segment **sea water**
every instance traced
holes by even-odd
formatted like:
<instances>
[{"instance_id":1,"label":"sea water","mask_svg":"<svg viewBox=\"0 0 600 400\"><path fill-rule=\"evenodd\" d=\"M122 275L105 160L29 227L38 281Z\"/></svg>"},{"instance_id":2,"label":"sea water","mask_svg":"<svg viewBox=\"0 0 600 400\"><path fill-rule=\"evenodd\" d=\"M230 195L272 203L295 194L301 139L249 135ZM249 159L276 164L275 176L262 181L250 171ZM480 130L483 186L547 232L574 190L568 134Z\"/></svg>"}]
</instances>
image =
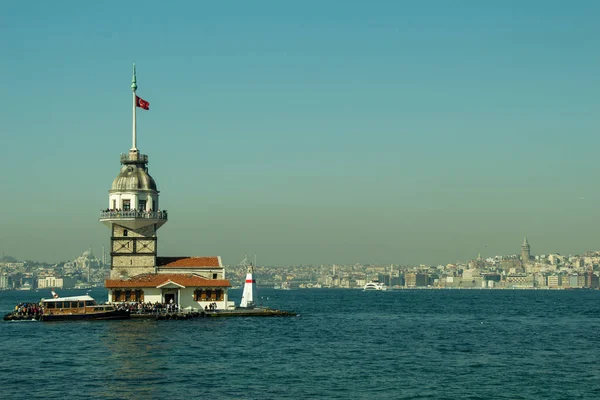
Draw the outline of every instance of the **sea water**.
<instances>
[{"instance_id":1,"label":"sea water","mask_svg":"<svg viewBox=\"0 0 600 400\"><path fill-rule=\"evenodd\" d=\"M298 317L269 317L202 318L180 321L132 320L120 321L38 322L0 322L0 398L5 399L304 399L600 399L600 291L578 290L549 291L535 290L408 290L369 291L336 289L276 290L258 290L259 301L270 307L299 312ZM0 293L0 312L7 313L20 301L35 302L50 293L9 291ZM100 302L107 298L105 289L93 289L90 294ZM84 294L85 291L60 291L62 296ZM240 290L230 290L230 297L236 299L241 296Z\"/></svg>"}]
</instances>

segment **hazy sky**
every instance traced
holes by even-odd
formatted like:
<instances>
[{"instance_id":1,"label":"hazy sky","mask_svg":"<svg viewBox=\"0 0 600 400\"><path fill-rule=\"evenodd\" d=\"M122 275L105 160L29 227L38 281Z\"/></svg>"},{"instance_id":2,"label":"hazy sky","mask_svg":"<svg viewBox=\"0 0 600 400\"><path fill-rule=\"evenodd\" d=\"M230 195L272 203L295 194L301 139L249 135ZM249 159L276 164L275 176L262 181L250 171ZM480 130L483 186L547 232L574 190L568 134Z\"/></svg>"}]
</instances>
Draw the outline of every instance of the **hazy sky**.
<instances>
[{"instance_id":1,"label":"hazy sky","mask_svg":"<svg viewBox=\"0 0 600 400\"><path fill-rule=\"evenodd\" d=\"M109 230L98 221L100 209L108 207L108 189L119 171L119 156L131 147L131 63L138 66L138 94L151 103L151 111L138 111L138 148L150 158L149 170L161 190L160 207L169 211L169 222L159 230L159 255L221 255L227 265L237 263L247 253L257 253L259 264L361 263L432 264L465 261L478 255L517 254L526 235L535 254L554 252L575 254L599 249L599 174L600 38L599 1L304 1L87 2L77 1L4 2L0 9L0 251L15 257L53 261L72 259L91 245L97 254L109 240Z\"/></svg>"}]
</instances>

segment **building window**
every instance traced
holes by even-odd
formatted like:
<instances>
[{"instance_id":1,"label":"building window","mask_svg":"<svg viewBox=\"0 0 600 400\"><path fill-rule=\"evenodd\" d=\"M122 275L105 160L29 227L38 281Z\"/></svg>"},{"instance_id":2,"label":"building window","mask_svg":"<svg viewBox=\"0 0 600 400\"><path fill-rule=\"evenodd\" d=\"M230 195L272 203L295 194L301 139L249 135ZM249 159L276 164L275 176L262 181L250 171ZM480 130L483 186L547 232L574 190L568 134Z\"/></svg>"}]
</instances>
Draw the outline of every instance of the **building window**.
<instances>
[{"instance_id":1,"label":"building window","mask_svg":"<svg viewBox=\"0 0 600 400\"><path fill-rule=\"evenodd\" d=\"M125 211L129 211L130 209L130 201L128 198L127 200L123 200L123 210Z\"/></svg>"},{"instance_id":2,"label":"building window","mask_svg":"<svg viewBox=\"0 0 600 400\"><path fill-rule=\"evenodd\" d=\"M121 291L119 290L114 290L112 294L112 300L113 302L117 302L120 301Z\"/></svg>"},{"instance_id":3,"label":"building window","mask_svg":"<svg viewBox=\"0 0 600 400\"><path fill-rule=\"evenodd\" d=\"M217 275L218 277L217 273L213 273L213 279L217 279Z\"/></svg>"},{"instance_id":4,"label":"building window","mask_svg":"<svg viewBox=\"0 0 600 400\"><path fill-rule=\"evenodd\" d=\"M116 205L116 200L113 199L112 202L112 209L115 210L116 210L117 206Z\"/></svg>"},{"instance_id":5,"label":"building window","mask_svg":"<svg viewBox=\"0 0 600 400\"><path fill-rule=\"evenodd\" d=\"M139 200L139 204L138 209L140 211L146 211L146 200Z\"/></svg>"},{"instance_id":6,"label":"building window","mask_svg":"<svg viewBox=\"0 0 600 400\"><path fill-rule=\"evenodd\" d=\"M123 236L128 236L128 231L125 229L123 232Z\"/></svg>"}]
</instances>

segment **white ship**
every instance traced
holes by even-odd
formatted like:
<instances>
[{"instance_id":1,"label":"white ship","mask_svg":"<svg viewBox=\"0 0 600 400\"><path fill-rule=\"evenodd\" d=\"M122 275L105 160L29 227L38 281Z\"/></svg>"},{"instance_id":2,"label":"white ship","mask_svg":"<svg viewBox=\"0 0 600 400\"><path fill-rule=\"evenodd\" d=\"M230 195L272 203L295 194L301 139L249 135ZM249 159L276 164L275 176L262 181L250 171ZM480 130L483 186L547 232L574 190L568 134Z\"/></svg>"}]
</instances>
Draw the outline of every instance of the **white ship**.
<instances>
[{"instance_id":1,"label":"white ship","mask_svg":"<svg viewBox=\"0 0 600 400\"><path fill-rule=\"evenodd\" d=\"M388 290L385 284L381 282L375 281L371 281L366 284L363 288L364 291L369 291L373 290L382 291Z\"/></svg>"}]
</instances>

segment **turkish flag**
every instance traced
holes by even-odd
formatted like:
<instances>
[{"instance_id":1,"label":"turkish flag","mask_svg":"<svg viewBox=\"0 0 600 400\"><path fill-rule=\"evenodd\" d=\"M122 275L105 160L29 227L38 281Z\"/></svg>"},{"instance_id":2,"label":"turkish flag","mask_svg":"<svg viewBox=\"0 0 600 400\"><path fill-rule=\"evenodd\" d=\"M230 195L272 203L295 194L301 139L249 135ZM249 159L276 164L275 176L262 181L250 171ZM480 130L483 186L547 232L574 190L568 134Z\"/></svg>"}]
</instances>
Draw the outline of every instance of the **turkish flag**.
<instances>
[{"instance_id":1,"label":"turkish flag","mask_svg":"<svg viewBox=\"0 0 600 400\"><path fill-rule=\"evenodd\" d=\"M136 97L136 106L145 110L149 110L150 103L137 96Z\"/></svg>"}]
</instances>

